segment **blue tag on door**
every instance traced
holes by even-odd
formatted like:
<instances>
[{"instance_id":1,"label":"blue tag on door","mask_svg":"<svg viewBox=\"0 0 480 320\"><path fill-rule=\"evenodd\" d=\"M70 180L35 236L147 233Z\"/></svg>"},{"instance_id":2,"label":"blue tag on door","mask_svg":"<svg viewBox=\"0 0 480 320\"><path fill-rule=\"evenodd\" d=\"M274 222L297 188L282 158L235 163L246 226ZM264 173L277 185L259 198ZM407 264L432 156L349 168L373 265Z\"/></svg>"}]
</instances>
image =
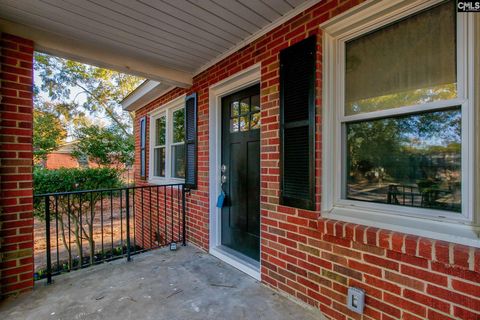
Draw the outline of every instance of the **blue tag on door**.
<instances>
[{"instance_id":1,"label":"blue tag on door","mask_svg":"<svg viewBox=\"0 0 480 320\"><path fill-rule=\"evenodd\" d=\"M225 200L226 196L224 192L222 191L220 195L218 196L217 201L216 207L220 208L224 208L223 207L225 203Z\"/></svg>"}]
</instances>

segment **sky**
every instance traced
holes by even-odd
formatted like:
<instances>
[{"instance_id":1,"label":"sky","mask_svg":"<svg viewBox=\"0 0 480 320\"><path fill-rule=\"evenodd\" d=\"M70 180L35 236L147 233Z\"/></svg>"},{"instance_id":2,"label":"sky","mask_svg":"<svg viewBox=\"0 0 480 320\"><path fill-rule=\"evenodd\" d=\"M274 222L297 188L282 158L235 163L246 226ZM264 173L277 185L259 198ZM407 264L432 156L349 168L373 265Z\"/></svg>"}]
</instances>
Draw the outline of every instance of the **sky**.
<instances>
[{"instance_id":1,"label":"sky","mask_svg":"<svg viewBox=\"0 0 480 320\"><path fill-rule=\"evenodd\" d=\"M82 92L81 88L74 87L70 87L71 92L70 96L70 100L76 102L80 105L86 101L86 94ZM92 116L87 114L86 118L88 118L94 123L103 125L108 126L112 124L111 119L105 115L100 115ZM73 133L74 130L72 125L67 127L68 135L66 142L70 142L70 141L74 140ZM34 84L39 88L41 87L42 81L41 77L34 73ZM44 92L40 90L38 95L45 101L53 102L53 100Z\"/></svg>"}]
</instances>

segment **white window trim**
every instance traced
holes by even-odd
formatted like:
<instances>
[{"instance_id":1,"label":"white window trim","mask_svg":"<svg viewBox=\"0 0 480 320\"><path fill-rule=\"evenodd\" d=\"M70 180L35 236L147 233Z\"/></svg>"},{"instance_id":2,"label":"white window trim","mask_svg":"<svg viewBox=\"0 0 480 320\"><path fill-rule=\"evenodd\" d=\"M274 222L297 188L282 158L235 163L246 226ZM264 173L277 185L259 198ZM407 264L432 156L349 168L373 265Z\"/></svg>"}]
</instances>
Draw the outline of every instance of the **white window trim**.
<instances>
[{"instance_id":1,"label":"white window trim","mask_svg":"<svg viewBox=\"0 0 480 320\"><path fill-rule=\"evenodd\" d=\"M478 90L480 74L480 41L473 40L480 35L480 15L470 14L459 14L458 19L459 30L457 35L459 59L458 68L458 98L448 102L442 101L428 104L426 109L424 104L421 110L434 109L452 103L462 106L462 215L435 210L394 206L385 204L371 203L341 199L341 153L341 121L383 116L392 112L387 110L345 117L339 112L343 106L343 61L345 41L366 33L436 4L444 0L419 0L413 1L391 0L370 0L320 25L324 32L323 39L323 109L322 142L323 146L322 173L322 216L324 217L438 239L480 247L480 202L475 196L480 190L479 167L474 165L474 159L479 159L480 130L475 130L475 125L479 125L480 112L474 112L480 108L480 94ZM396 114L406 109L410 112L419 111L420 105L395 109Z\"/></svg>"},{"instance_id":2,"label":"white window trim","mask_svg":"<svg viewBox=\"0 0 480 320\"><path fill-rule=\"evenodd\" d=\"M183 143L173 143L173 129L172 125L173 117L173 112L178 110L184 108L186 95L182 95L155 109L149 113L149 121L150 125L149 132L149 174L148 183L163 185L164 184L184 183L185 179L172 177L171 168L172 170L171 147L174 145L178 145ZM155 169L154 166L155 132L155 120L163 116L166 116L165 151L165 177L154 176Z\"/></svg>"}]
</instances>

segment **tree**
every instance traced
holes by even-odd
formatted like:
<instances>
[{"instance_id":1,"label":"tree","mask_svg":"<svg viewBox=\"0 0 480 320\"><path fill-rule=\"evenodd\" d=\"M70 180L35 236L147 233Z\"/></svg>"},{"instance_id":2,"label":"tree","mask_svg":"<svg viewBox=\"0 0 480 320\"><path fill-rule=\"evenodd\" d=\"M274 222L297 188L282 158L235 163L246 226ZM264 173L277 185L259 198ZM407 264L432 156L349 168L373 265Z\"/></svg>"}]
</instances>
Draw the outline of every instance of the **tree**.
<instances>
[{"instance_id":1,"label":"tree","mask_svg":"<svg viewBox=\"0 0 480 320\"><path fill-rule=\"evenodd\" d=\"M133 163L134 151L134 140L133 136L129 134L125 134L123 130L114 125L108 127L104 127L97 125L89 125L78 128L75 133L75 137L79 140L75 146L72 154L76 157L88 157L89 159L102 166L108 166L112 164L129 166Z\"/></svg>"},{"instance_id":2,"label":"tree","mask_svg":"<svg viewBox=\"0 0 480 320\"><path fill-rule=\"evenodd\" d=\"M347 139L349 178L355 180L359 179L375 168L382 168L385 174L396 181L411 181L430 178L437 175L438 166L431 166L427 163L433 155L456 154L460 155L461 127L461 114L459 109L447 110L372 120L353 123L347 125L346 134Z\"/></svg>"},{"instance_id":3,"label":"tree","mask_svg":"<svg viewBox=\"0 0 480 320\"><path fill-rule=\"evenodd\" d=\"M128 112L122 110L119 103L123 98L136 88L143 79L138 77L69 60L40 53L35 53L35 61L34 68L36 73L42 80L41 86L35 88L36 93L43 92L54 102L52 106L58 113L69 119L82 118L87 113L96 117L105 115L121 130L126 134L131 134L131 118ZM36 94L36 106L40 104L38 99L40 95ZM84 99L79 103L78 99L81 95Z\"/></svg>"},{"instance_id":4,"label":"tree","mask_svg":"<svg viewBox=\"0 0 480 320\"><path fill-rule=\"evenodd\" d=\"M34 159L37 161L45 161L48 154L57 149L64 142L67 135L67 132L62 122L52 113L38 110L34 110L33 117L33 124L34 128L33 133L33 137Z\"/></svg>"}]
</instances>

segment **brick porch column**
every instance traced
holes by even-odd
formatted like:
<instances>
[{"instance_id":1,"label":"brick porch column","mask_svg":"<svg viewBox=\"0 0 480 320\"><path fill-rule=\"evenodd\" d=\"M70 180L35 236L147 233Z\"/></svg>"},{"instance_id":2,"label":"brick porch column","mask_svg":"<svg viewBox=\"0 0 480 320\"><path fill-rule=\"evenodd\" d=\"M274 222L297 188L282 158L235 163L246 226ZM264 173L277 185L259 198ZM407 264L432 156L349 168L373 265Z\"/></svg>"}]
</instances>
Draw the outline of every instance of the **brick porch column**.
<instances>
[{"instance_id":1,"label":"brick porch column","mask_svg":"<svg viewBox=\"0 0 480 320\"><path fill-rule=\"evenodd\" d=\"M0 298L31 289L33 285L33 273L34 269L33 254L33 207L32 172L33 162L32 157L33 87L33 42L28 40L4 33L0 33L1 60L0 65L1 92L0 101Z\"/></svg>"}]
</instances>

